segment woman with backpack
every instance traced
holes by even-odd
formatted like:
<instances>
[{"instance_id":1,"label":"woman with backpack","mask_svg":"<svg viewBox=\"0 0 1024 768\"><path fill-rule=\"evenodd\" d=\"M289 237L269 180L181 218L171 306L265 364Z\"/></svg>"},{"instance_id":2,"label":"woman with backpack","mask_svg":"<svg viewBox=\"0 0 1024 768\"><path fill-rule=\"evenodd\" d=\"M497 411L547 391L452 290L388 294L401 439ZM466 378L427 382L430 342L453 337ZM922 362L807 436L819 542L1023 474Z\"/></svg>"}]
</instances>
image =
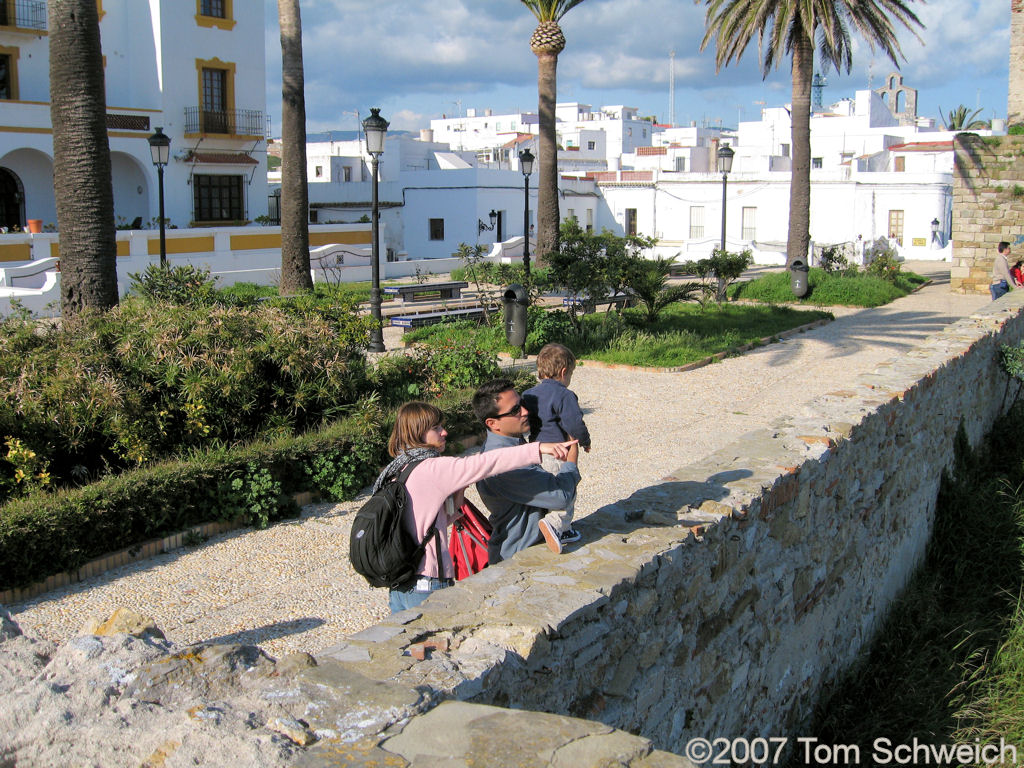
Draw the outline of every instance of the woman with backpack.
<instances>
[{"instance_id":1,"label":"woman with backpack","mask_svg":"<svg viewBox=\"0 0 1024 768\"><path fill-rule=\"evenodd\" d=\"M443 457L447 435L440 410L427 403L412 401L399 407L389 443L389 453L395 458L383 470L374 485L374 494L387 483L399 476L410 462L419 462L408 475L405 484L407 501L402 522L418 543L430 536L435 540L427 546L413 578L408 582L390 590L389 605L393 613L419 605L431 592L454 585L454 569L445 534L463 500L464 489L469 485L485 478L541 462L541 456L546 454L564 460L573 441L561 443L529 443L466 457ZM523 407L521 401L514 410L519 413Z\"/></svg>"}]
</instances>

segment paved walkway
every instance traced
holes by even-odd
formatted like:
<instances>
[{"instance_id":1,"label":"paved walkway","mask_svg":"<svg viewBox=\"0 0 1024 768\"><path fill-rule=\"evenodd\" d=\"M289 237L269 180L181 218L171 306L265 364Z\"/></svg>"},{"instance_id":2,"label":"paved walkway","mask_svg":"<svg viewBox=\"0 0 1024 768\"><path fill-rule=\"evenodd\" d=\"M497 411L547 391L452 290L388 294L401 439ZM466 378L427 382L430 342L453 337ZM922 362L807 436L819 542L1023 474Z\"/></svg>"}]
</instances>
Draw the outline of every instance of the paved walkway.
<instances>
[{"instance_id":1,"label":"paved walkway","mask_svg":"<svg viewBox=\"0 0 1024 768\"><path fill-rule=\"evenodd\" d=\"M914 346L931 333L987 304L987 297L950 294L948 264L920 262L906 268L933 277L933 284L886 307L865 310L837 309L835 322L785 341L682 374L659 374L579 366L573 381L593 437L593 451L581 457L582 482L576 509L583 528L587 513L620 499L758 428L769 426L781 416L796 413L812 400ZM260 531L244 530L215 537L202 546L178 550L9 607L24 629L60 641L73 635L89 617L107 617L116 607L127 606L153 617L171 640L180 643L207 641L258 643L274 657L297 649L315 653L387 614L385 590L372 590L348 567L347 546L350 521L361 500L334 505L306 507L301 518ZM389 336L389 347L397 346L397 336Z\"/></svg>"}]
</instances>

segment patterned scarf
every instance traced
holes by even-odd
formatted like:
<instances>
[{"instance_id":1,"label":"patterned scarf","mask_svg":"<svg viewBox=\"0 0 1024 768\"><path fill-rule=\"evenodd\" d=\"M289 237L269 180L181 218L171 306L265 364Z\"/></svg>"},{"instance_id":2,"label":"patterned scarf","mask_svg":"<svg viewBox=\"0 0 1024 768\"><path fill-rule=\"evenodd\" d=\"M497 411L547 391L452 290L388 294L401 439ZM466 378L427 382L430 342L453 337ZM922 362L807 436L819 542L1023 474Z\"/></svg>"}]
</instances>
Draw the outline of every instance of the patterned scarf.
<instances>
[{"instance_id":1,"label":"patterned scarf","mask_svg":"<svg viewBox=\"0 0 1024 768\"><path fill-rule=\"evenodd\" d=\"M402 452L385 467L376 480L372 489L372 493L376 493L380 488L392 479L397 477L405 466L411 462L441 456L440 452L433 448L413 448Z\"/></svg>"}]
</instances>

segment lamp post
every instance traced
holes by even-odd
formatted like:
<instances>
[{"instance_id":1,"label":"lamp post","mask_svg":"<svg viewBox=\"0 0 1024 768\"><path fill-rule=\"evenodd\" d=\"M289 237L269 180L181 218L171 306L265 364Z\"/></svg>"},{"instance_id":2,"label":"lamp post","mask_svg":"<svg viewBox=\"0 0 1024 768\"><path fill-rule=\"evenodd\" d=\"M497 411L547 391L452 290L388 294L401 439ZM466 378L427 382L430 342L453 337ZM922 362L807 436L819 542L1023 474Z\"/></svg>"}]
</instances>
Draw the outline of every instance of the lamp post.
<instances>
[{"instance_id":1,"label":"lamp post","mask_svg":"<svg viewBox=\"0 0 1024 768\"><path fill-rule=\"evenodd\" d=\"M489 214L490 225L485 224L482 220L478 219L478 235L485 231L493 231L496 225L496 222L498 215L496 211L492 209Z\"/></svg>"},{"instance_id":2,"label":"lamp post","mask_svg":"<svg viewBox=\"0 0 1024 768\"><path fill-rule=\"evenodd\" d=\"M726 220L727 178L733 164L734 151L727 145L723 145L718 149L717 156L717 170L722 173L722 212L721 239L720 250L724 253L726 249Z\"/></svg>"},{"instance_id":3,"label":"lamp post","mask_svg":"<svg viewBox=\"0 0 1024 768\"><path fill-rule=\"evenodd\" d=\"M524 250L523 261L526 280L529 281L530 275L529 230L529 178L532 172L535 157L528 148L518 152L521 168L524 178Z\"/></svg>"},{"instance_id":4,"label":"lamp post","mask_svg":"<svg viewBox=\"0 0 1024 768\"><path fill-rule=\"evenodd\" d=\"M371 331L369 349L372 353L385 351L382 334L381 299L379 265L379 212L378 189L378 169L379 159L383 152L385 136L390 123L379 115L380 108L371 108L371 115L363 121L364 134L366 138L367 149L372 161L372 204L371 227L372 232L371 297L371 311L374 321Z\"/></svg>"},{"instance_id":5,"label":"lamp post","mask_svg":"<svg viewBox=\"0 0 1024 768\"><path fill-rule=\"evenodd\" d=\"M164 191L164 169L169 160L170 138L164 134L161 127L156 127L155 132L148 140L150 146L153 164L156 166L158 174L159 206L160 260L161 268L166 269L167 265L165 232Z\"/></svg>"}]
</instances>

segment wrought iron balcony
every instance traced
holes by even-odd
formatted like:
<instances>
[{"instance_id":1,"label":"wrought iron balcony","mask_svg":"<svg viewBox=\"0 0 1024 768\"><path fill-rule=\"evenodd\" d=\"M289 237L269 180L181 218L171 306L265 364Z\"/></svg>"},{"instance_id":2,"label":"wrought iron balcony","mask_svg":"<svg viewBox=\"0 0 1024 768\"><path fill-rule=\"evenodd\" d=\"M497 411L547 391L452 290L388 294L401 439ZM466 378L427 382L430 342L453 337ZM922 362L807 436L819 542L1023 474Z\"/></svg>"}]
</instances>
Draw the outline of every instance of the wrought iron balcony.
<instances>
[{"instance_id":1,"label":"wrought iron balcony","mask_svg":"<svg viewBox=\"0 0 1024 768\"><path fill-rule=\"evenodd\" d=\"M256 136L264 137L266 130L264 114L261 110L208 110L198 107L185 107L185 134L193 133Z\"/></svg>"},{"instance_id":2,"label":"wrought iron balcony","mask_svg":"<svg viewBox=\"0 0 1024 768\"><path fill-rule=\"evenodd\" d=\"M47 10L45 0L0 0L0 27L10 27L45 31L47 27Z\"/></svg>"}]
</instances>

